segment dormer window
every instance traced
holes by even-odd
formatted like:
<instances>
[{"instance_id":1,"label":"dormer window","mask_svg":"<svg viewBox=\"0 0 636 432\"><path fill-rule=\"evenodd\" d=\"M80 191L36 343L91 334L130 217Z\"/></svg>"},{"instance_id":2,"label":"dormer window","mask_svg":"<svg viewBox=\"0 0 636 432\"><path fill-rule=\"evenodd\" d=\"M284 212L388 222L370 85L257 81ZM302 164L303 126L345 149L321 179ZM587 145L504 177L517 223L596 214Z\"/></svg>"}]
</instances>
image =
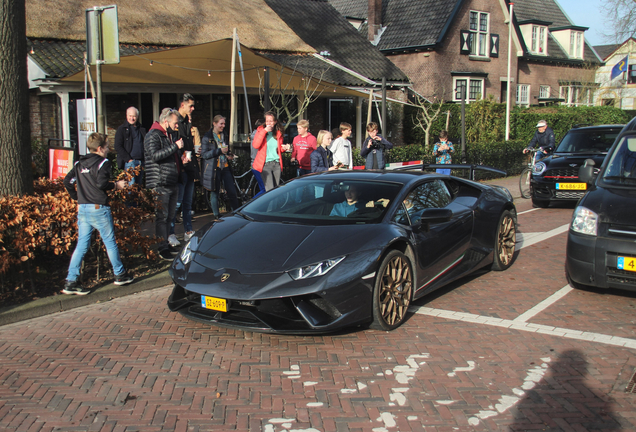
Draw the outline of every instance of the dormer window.
<instances>
[{"instance_id":1,"label":"dormer window","mask_svg":"<svg viewBox=\"0 0 636 432\"><path fill-rule=\"evenodd\" d=\"M543 26L533 25L532 28L532 34L531 51L536 54L546 55L547 35L547 27Z\"/></svg>"},{"instance_id":2,"label":"dormer window","mask_svg":"<svg viewBox=\"0 0 636 432\"><path fill-rule=\"evenodd\" d=\"M570 35L570 39L569 56L572 58L576 58L583 59L583 32L571 30Z\"/></svg>"}]
</instances>

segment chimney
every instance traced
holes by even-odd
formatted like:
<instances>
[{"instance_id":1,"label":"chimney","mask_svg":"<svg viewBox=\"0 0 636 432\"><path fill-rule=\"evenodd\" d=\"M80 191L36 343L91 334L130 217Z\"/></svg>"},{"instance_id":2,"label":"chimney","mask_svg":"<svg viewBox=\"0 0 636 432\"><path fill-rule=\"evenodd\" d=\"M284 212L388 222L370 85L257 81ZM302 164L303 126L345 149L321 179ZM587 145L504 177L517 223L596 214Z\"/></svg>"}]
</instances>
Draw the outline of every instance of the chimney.
<instances>
[{"instance_id":1,"label":"chimney","mask_svg":"<svg viewBox=\"0 0 636 432\"><path fill-rule=\"evenodd\" d=\"M368 37L369 41L373 42L381 28L382 24L382 0L368 0Z\"/></svg>"}]
</instances>

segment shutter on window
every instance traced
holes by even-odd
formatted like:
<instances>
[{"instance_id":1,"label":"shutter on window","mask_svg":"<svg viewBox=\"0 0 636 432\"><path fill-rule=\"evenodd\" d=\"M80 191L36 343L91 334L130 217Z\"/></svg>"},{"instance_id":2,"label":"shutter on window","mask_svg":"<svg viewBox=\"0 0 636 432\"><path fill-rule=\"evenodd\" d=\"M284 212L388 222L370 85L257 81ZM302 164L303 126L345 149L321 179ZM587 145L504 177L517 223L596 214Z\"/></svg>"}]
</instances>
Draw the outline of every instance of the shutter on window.
<instances>
[{"instance_id":1,"label":"shutter on window","mask_svg":"<svg viewBox=\"0 0 636 432\"><path fill-rule=\"evenodd\" d=\"M464 30L460 30L460 54L462 55L466 55L470 54L470 50L472 34L471 32Z\"/></svg>"},{"instance_id":2,"label":"shutter on window","mask_svg":"<svg viewBox=\"0 0 636 432\"><path fill-rule=\"evenodd\" d=\"M499 35L495 34L490 34L490 57L497 58L498 58L499 54Z\"/></svg>"}]
</instances>

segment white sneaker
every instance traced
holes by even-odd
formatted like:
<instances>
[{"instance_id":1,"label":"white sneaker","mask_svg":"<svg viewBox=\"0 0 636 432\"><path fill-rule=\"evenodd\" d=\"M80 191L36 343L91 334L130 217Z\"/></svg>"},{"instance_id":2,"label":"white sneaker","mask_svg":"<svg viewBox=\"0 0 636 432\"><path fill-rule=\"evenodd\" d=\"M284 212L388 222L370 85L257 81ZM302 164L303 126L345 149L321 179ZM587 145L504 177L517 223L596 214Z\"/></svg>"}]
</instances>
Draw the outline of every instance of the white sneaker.
<instances>
[{"instance_id":1,"label":"white sneaker","mask_svg":"<svg viewBox=\"0 0 636 432\"><path fill-rule=\"evenodd\" d=\"M168 238L168 241L171 246L176 247L180 245L181 244L179 240L177 238L175 234L171 234Z\"/></svg>"},{"instance_id":2,"label":"white sneaker","mask_svg":"<svg viewBox=\"0 0 636 432\"><path fill-rule=\"evenodd\" d=\"M189 231L191 232L186 232L184 235L184 242L188 242L194 234L195 232L193 231Z\"/></svg>"}]
</instances>

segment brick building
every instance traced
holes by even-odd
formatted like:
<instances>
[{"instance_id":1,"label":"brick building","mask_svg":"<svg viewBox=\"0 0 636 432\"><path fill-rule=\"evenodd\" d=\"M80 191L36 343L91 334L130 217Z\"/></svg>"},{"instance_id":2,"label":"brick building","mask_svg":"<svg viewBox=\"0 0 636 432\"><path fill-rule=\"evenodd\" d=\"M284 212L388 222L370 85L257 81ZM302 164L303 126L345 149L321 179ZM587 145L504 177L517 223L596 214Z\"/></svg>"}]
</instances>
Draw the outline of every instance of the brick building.
<instances>
[{"instance_id":1,"label":"brick building","mask_svg":"<svg viewBox=\"0 0 636 432\"><path fill-rule=\"evenodd\" d=\"M329 0L339 11L409 77L416 92L425 97L436 97L451 101L460 101L465 94L468 102L489 97L499 102L505 102L508 74L510 3L505 0L459 0L444 2L437 0ZM591 104L594 70L600 63L600 59L585 41L584 32L587 28L574 25L555 0L520 0L514 2L512 21L513 25L510 68L511 103L526 106L557 102L568 104Z\"/></svg>"}]
</instances>

